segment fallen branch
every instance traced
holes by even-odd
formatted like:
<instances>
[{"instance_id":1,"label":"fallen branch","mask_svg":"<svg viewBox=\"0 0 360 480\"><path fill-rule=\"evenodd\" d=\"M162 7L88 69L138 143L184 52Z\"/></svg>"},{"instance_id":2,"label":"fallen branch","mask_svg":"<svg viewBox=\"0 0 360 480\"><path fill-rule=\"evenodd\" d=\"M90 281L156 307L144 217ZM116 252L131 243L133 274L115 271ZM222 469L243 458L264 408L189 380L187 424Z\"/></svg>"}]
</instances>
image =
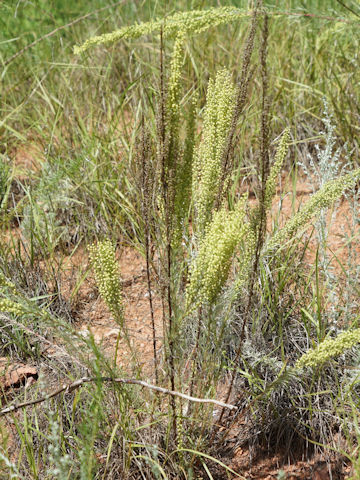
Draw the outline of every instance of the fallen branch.
<instances>
[{"instance_id":1,"label":"fallen branch","mask_svg":"<svg viewBox=\"0 0 360 480\"><path fill-rule=\"evenodd\" d=\"M238 409L236 406L212 399L203 399L195 397L175 391L169 390L165 388L150 384L144 381L128 378L95 377L84 377L78 380L77 380L70 384L61 387L45 396L34 400L16 404L7 407L0 410L0 417L23 408L44 402L62 393L63 392L68 393L82 386L87 383L99 381L126 384L131 384L138 385L162 393L173 396L176 396L195 403L208 403L232 410Z\"/></svg>"}]
</instances>

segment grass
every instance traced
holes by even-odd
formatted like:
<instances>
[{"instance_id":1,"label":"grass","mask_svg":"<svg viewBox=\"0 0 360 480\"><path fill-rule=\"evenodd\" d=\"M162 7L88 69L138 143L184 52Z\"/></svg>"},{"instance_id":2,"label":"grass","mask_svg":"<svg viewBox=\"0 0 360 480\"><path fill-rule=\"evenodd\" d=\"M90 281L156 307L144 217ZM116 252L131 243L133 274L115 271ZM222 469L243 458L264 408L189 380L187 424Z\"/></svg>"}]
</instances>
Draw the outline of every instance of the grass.
<instances>
[{"instance_id":1,"label":"grass","mask_svg":"<svg viewBox=\"0 0 360 480\"><path fill-rule=\"evenodd\" d=\"M235 447L281 451L286 459L294 459L295 446L310 460L319 451L331 467L333 459L353 465L353 479L359 472L359 349L356 342L335 357L298 371L298 359L327 339L358 327L358 180L345 183L330 201L326 195L305 221L298 213L297 179L305 177L315 191L359 166L359 9L356 1L285 0L263 3L269 17L267 33L262 15L254 24L255 42L252 48L250 14L240 20L177 40L151 35L94 48L79 57L73 55L73 46L120 27L185 11L219 6L216 1L132 2L111 5L103 0L41 2L8 2L0 4L0 85L0 220L2 240L0 247L0 354L9 361L35 364L40 378L32 387L0 393L1 406L34 400L86 375L96 380L3 417L0 450L0 478L47 479L230 478L233 468L228 442L244 418L247 425L235 440ZM90 244L108 238L119 253L129 246L142 254L154 361L150 370L141 366L144 356L125 320L118 322L118 335L112 353L92 335L80 333L78 305L92 302L98 291L84 289L93 274L85 252ZM214 105L225 102L228 120L211 110L207 84L225 66L233 80L239 79L245 102L232 110L235 101L214 96ZM194 397L219 399L237 405L236 413L204 403L194 403L134 385L103 381L101 377L141 379ZM291 133L276 201L265 202L271 169L284 129ZM333 251L329 207L340 217L346 204L346 227L339 233L345 252ZM197 189L206 188L206 175L214 175L204 220ZM104 316L111 325L111 300L121 293L105 294ZM206 150L214 137L208 134L200 147L204 124L218 136L216 148ZM70 281L66 262L78 256L82 258ZM221 2L250 12L254 1ZM238 212L245 236L229 232ZM100 292L124 281L103 276ZM293 223L290 238L281 233L287 216ZM171 62L174 45L179 49L181 63ZM239 196L248 190L251 195L243 207ZM127 350L126 367L115 360ZM168 91L176 98L175 107L167 101ZM205 168L216 159L215 174ZM248 46L241 78L245 42ZM116 277L117 266L106 270Z\"/></svg>"}]
</instances>

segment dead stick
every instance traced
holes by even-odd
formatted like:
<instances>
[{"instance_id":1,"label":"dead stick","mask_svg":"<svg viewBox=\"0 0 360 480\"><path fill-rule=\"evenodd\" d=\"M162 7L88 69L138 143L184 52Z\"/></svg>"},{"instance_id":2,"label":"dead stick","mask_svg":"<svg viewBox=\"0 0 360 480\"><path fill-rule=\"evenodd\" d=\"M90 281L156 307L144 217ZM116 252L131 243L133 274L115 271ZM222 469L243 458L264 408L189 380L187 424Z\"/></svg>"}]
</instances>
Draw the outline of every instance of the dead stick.
<instances>
[{"instance_id":1,"label":"dead stick","mask_svg":"<svg viewBox=\"0 0 360 480\"><path fill-rule=\"evenodd\" d=\"M150 384L144 381L128 378L95 377L84 377L78 380L77 380L70 384L61 387L45 396L34 400L12 405L1 410L0 411L0 417L25 407L38 404L50 399L64 392L67 393L72 391L82 386L86 383L99 381L126 384L131 384L138 385L162 393L182 398L192 402L201 403L208 403L232 410L237 409L236 406L212 399L203 399L191 396L175 391L169 390L165 388Z\"/></svg>"}]
</instances>

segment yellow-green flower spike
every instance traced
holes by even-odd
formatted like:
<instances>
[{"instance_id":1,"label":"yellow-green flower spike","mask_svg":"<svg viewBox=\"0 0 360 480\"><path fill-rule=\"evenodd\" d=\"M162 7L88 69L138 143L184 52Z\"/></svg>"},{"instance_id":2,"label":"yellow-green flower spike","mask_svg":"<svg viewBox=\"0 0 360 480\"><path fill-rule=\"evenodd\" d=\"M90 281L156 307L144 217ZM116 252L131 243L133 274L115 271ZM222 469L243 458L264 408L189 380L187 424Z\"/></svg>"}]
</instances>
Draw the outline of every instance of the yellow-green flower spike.
<instances>
[{"instance_id":1,"label":"yellow-green flower spike","mask_svg":"<svg viewBox=\"0 0 360 480\"><path fill-rule=\"evenodd\" d=\"M180 84L181 74L183 62L183 54L185 39L186 38L184 30L180 30L177 35L173 50L172 55L170 66L170 75L168 89L168 99L169 109L171 112L171 116L178 119L180 108L179 102Z\"/></svg>"},{"instance_id":2,"label":"yellow-green flower spike","mask_svg":"<svg viewBox=\"0 0 360 480\"><path fill-rule=\"evenodd\" d=\"M360 168L348 174L326 183L319 191L312 195L301 210L297 213L272 237L267 246L267 252L281 245L289 238L293 238L298 233L300 233L303 228L311 219L315 215L322 209L327 208L333 204L347 189L352 188L360 177Z\"/></svg>"},{"instance_id":3,"label":"yellow-green flower spike","mask_svg":"<svg viewBox=\"0 0 360 480\"><path fill-rule=\"evenodd\" d=\"M233 290L233 294L238 295L247 284L249 279L249 275L252 265L252 260L255 252L256 246L256 235L254 231L249 227L247 234L243 241L238 255L239 263L237 274L234 284Z\"/></svg>"},{"instance_id":4,"label":"yellow-green flower spike","mask_svg":"<svg viewBox=\"0 0 360 480\"><path fill-rule=\"evenodd\" d=\"M187 307L194 308L204 303L211 304L215 299L227 280L232 258L237 247L242 238L249 230L248 224L244 222L245 212L244 206L245 202L245 197L239 201L234 211L228 211L224 209L215 212L212 220L208 227L204 236L201 241L198 253L191 268L190 280L186 292Z\"/></svg>"},{"instance_id":5,"label":"yellow-green flower spike","mask_svg":"<svg viewBox=\"0 0 360 480\"><path fill-rule=\"evenodd\" d=\"M271 203L276 191L277 180L284 162L286 155L288 151L288 147L290 136L289 129L286 129L281 138L280 143L275 156L274 162L270 170L269 175L266 182L265 199L265 207L267 210L271 208Z\"/></svg>"},{"instance_id":6,"label":"yellow-green flower spike","mask_svg":"<svg viewBox=\"0 0 360 480\"><path fill-rule=\"evenodd\" d=\"M229 23L243 17L251 15L251 12L244 12L234 7L221 7L219 8L212 8L208 10L196 10L177 13L171 16L154 21L123 27L113 32L90 38L83 45L74 47L74 53L77 55L82 53L94 46L102 44L111 44L123 39L134 39L151 33L158 32L163 28L164 36L170 36L176 34L179 30L183 30L188 35L200 33L211 27Z\"/></svg>"},{"instance_id":7,"label":"yellow-green flower spike","mask_svg":"<svg viewBox=\"0 0 360 480\"><path fill-rule=\"evenodd\" d=\"M314 368L325 363L331 359L342 355L345 351L350 349L360 343L360 328L347 331L340 334L335 338L327 338L316 347L303 355L295 364L295 368L300 369L306 367L310 367Z\"/></svg>"},{"instance_id":8,"label":"yellow-green flower spike","mask_svg":"<svg viewBox=\"0 0 360 480\"><path fill-rule=\"evenodd\" d=\"M200 238L205 231L207 225L211 219L212 211L214 203L217 197L221 179L222 163L222 156L226 143L235 104L235 87L232 81L230 72L224 69L217 73L215 80L209 81L204 119L202 140L195 154L193 165L193 193L197 224L197 233Z\"/></svg>"},{"instance_id":9,"label":"yellow-green flower spike","mask_svg":"<svg viewBox=\"0 0 360 480\"><path fill-rule=\"evenodd\" d=\"M189 214L190 206L192 199L192 172L194 153L196 122L196 112L198 100L198 92L195 92L190 106L189 112L186 119L186 129L184 149L179 157L176 169L174 211L174 222L173 243L175 251L181 241L184 231L188 231L189 224L187 219Z\"/></svg>"},{"instance_id":10,"label":"yellow-green flower spike","mask_svg":"<svg viewBox=\"0 0 360 480\"><path fill-rule=\"evenodd\" d=\"M272 200L276 191L277 180L287 153L288 149L289 138L290 136L287 128L281 138L280 143L275 156L274 162L270 170L266 183L265 193L264 200L264 207L265 211L271 210ZM253 230L255 231L258 229L262 210L260 204L253 208L251 218L252 216L251 222Z\"/></svg>"},{"instance_id":11,"label":"yellow-green flower spike","mask_svg":"<svg viewBox=\"0 0 360 480\"><path fill-rule=\"evenodd\" d=\"M12 313L19 316L25 313L25 310L23 306L16 302L9 299L0 299L0 312L3 312Z\"/></svg>"},{"instance_id":12,"label":"yellow-green flower spike","mask_svg":"<svg viewBox=\"0 0 360 480\"><path fill-rule=\"evenodd\" d=\"M123 308L121 284L118 267L115 256L115 248L110 240L105 240L89 247L89 251L91 263L94 270L96 280L100 295L117 321L123 324Z\"/></svg>"},{"instance_id":13,"label":"yellow-green flower spike","mask_svg":"<svg viewBox=\"0 0 360 480\"><path fill-rule=\"evenodd\" d=\"M183 30L180 30L176 38L172 54L170 65L170 74L168 84L167 109L169 141L170 139L168 158L168 168L170 169L175 165L178 152L179 129L180 115L180 103L181 81L181 75L184 58L183 54L184 52L185 35Z\"/></svg>"},{"instance_id":14,"label":"yellow-green flower spike","mask_svg":"<svg viewBox=\"0 0 360 480\"><path fill-rule=\"evenodd\" d=\"M12 292L13 293L15 293L16 292L16 288L14 284L9 280L8 280L2 272L0 272L0 289L5 288L6 288Z\"/></svg>"}]
</instances>

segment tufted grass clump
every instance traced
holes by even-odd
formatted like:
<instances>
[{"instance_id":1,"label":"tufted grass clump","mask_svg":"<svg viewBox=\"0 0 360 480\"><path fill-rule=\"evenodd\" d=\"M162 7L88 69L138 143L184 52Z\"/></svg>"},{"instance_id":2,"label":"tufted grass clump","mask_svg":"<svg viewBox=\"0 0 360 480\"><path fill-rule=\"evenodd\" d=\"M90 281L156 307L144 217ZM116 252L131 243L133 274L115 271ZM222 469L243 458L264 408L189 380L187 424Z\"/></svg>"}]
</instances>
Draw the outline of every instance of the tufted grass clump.
<instances>
[{"instance_id":1,"label":"tufted grass clump","mask_svg":"<svg viewBox=\"0 0 360 480\"><path fill-rule=\"evenodd\" d=\"M124 321L123 314L124 316L123 306L121 280L120 279L119 270L115 255L115 248L112 242L108 239L89 246L89 250L90 260L95 274L96 282L101 296L104 301L117 322L122 326Z\"/></svg>"}]
</instances>

